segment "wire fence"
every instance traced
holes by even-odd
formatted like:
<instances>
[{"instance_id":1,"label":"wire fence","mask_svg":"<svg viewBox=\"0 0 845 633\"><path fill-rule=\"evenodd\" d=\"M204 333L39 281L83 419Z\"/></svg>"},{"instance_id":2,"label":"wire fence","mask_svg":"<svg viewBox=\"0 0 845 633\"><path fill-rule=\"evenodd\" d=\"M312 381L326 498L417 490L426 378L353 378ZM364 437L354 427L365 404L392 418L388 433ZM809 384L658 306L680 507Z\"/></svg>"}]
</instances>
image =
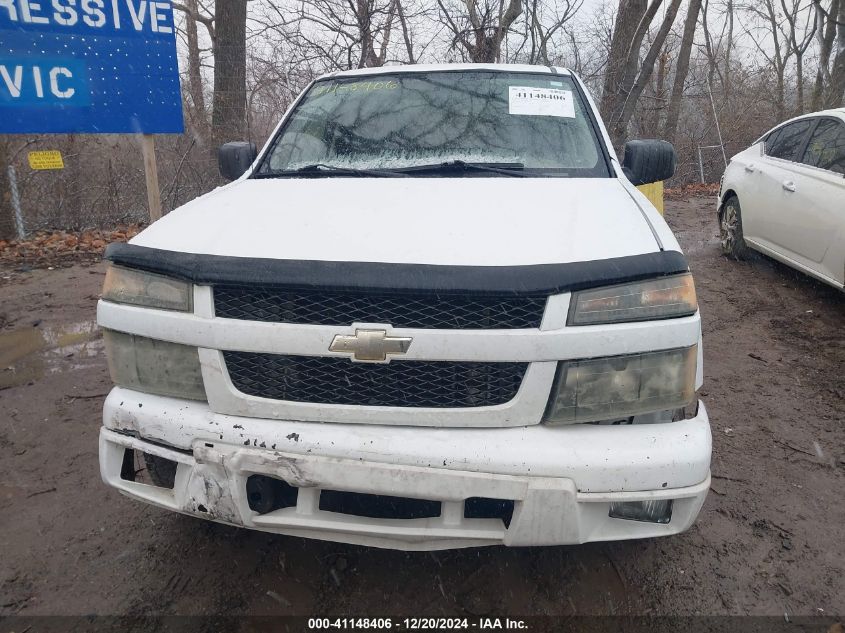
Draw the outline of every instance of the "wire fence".
<instances>
[{"instance_id":1,"label":"wire fence","mask_svg":"<svg viewBox=\"0 0 845 633\"><path fill-rule=\"evenodd\" d=\"M14 137L7 141L13 157L9 165L14 168L23 226L26 233L50 229L82 230L92 228L103 228L148 221L149 217L142 152L139 138L123 135L53 135L32 138ZM156 151L163 212L169 211L222 184L217 168L216 152L188 134L156 136ZM60 150L63 159L64 169L34 170L28 163L28 152L40 150ZM4 188L9 186L7 174L3 172Z\"/></svg>"}]
</instances>

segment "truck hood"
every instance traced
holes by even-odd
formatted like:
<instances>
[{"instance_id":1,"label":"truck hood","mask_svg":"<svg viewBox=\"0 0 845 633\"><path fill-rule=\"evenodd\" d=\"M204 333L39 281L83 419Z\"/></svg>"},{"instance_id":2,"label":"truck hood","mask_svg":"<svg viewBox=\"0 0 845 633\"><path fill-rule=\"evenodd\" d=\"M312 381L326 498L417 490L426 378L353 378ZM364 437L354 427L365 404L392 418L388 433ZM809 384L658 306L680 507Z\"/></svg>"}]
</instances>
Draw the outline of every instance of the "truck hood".
<instances>
[{"instance_id":1,"label":"truck hood","mask_svg":"<svg viewBox=\"0 0 845 633\"><path fill-rule=\"evenodd\" d=\"M164 216L132 240L133 245L196 254L273 259L481 266L510 266L579 262L655 252L659 247L653 231L631 195L618 179L506 178L467 177L463 178L381 178L243 179L209 193Z\"/></svg>"}]
</instances>

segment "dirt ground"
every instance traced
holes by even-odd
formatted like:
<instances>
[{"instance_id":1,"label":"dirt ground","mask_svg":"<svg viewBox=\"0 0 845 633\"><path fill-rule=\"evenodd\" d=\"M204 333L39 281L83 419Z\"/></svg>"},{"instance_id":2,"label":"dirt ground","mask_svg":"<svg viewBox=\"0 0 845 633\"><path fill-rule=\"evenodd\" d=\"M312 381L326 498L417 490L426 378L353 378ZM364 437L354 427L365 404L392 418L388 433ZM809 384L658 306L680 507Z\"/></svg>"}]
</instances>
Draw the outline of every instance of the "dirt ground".
<instances>
[{"instance_id":1,"label":"dirt ground","mask_svg":"<svg viewBox=\"0 0 845 633\"><path fill-rule=\"evenodd\" d=\"M690 260L699 293L704 330L706 380L701 394L711 413L714 439L713 486L697 524L686 534L659 540L534 549L483 548L436 553L403 553L262 534L182 517L126 499L101 484L96 458L102 399L111 386L93 314L105 267L101 263L20 272L0 268L0 614L340 614L344 615L631 614L690 614L844 615L845 606L845 296L762 256L742 264L719 255L711 198L668 201L667 216Z\"/></svg>"}]
</instances>

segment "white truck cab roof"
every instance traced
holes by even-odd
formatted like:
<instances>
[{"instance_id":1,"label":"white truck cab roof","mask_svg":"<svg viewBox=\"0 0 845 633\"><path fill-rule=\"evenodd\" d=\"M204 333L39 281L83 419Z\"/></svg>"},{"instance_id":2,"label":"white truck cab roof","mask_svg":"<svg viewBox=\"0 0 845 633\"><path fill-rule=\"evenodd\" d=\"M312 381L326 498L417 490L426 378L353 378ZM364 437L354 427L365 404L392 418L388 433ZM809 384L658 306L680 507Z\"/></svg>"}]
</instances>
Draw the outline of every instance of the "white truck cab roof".
<instances>
[{"instance_id":1,"label":"white truck cab roof","mask_svg":"<svg viewBox=\"0 0 845 633\"><path fill-rule=\"evenodd\" d=\"M364 68L327 73L319 77L318 80L330 77L366 76L386 74L398 72L409 73L437 72L486 71L537 73L544 73L571 76L572 74L568 69L550 66L518 64L470 63L457 63L453 64L420 64L398 65Z\"/></svg>"}]
</instances>

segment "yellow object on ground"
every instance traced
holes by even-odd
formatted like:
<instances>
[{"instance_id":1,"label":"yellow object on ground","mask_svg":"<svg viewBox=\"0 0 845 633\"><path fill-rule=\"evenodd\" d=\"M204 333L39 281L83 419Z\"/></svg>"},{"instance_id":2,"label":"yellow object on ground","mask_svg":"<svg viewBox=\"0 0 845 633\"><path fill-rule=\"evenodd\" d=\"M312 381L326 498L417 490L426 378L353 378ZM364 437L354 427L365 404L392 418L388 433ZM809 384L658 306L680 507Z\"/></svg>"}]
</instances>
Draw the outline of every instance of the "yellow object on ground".
<instances>
[{"instance_id":1,"label":"yellow object on ground","mask_svg":"<svg viewBox=\"0 0 845 633\"><path fill-rule=\"evenodd\" d=\"M663 181L658 181L658 182L637 186L637 189L642 192L662 215L664 214L664 188Z\"/></svg>"},{"instance_id":2,"label":"yellow object on ground","mask_svg":"<svg viewBox=\"0 0 845 633\"><path fill-rule=\"evenodd\" d=\"M61 153L57 150L49 150L45 151L33 151L28 153L29 166L34 170L40 170L63 169L64 165Z\"/></svg>"}]
</instances>

